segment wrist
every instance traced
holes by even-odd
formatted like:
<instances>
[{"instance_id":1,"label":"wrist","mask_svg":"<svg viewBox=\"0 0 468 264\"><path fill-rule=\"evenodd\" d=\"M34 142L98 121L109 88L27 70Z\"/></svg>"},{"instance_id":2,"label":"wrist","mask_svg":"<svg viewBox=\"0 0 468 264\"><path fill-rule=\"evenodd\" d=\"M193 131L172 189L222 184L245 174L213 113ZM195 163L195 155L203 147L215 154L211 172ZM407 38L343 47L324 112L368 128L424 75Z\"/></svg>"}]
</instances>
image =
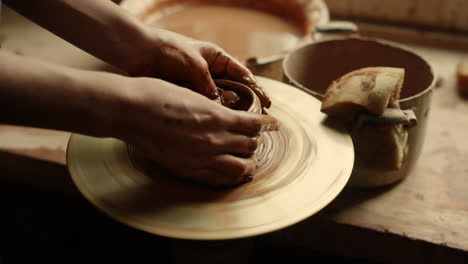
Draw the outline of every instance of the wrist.
<instances>
[{"instance_id":1,"label":"wrist","mask_svg":"<svg viewBox=\"0 0 468 264\"><path fill-rule=\"evenodd\" d=\"M132 53L131 57L125 61L126 65L124 70L131 76L145 77L154 76L154 65L163 58L161 51L164 47L168 48L174 40L174 33L162 29L151 27L141 24L141 28L139 30L138 40L134 41L132 46L128 47Z\"/></svg>"},{"instance_id":2,"label":"wrist","mask_svg":"<svg viewBox=\"0 0 468 264\"><path fill-rule=\"evenodd\" d=\"M150 64L146 62L152 59L148 57L152 53L151 46L150 34L147 26L142 23L138 18L134 17L126 13L116 18L117 19L113 24L113 30L109 33L114 35L109 38L114 39L113 43L115 48L112 53L108 62L131 76L140 69L142 64L147 65Z\"/></svg>"},{"instance_id":3,"label":"wrist","mask_svg":"<svg viewBox=\"0 0 468 264\"><path fill-rule=\"evenodd\" d=\"M99 137L115 137L121 139L123 134L122 129L122 120L131 97L131 89L127 89L129 85L126 84L130 78L115 74L102 72L80 71L74 74L74 84L82 91L81 96L81 103L79 107L85 119L84 124L86 134Z\"/></svg>"},{"instance_id":4,"label":"wrist","mask_svg":"<svg viewBox=\"0 0 468 264\"><path fill-rule=\"evenodd\" d=\"M148 41L146 26L134 17L126 17L117 19L113 27L115 28L109 33L113 35L108 38L113 39L113 51L106 61L118 68L127 73L132 74L146 58L145 57L149 54L145 52Z\"/></svg>"}]
</instances>

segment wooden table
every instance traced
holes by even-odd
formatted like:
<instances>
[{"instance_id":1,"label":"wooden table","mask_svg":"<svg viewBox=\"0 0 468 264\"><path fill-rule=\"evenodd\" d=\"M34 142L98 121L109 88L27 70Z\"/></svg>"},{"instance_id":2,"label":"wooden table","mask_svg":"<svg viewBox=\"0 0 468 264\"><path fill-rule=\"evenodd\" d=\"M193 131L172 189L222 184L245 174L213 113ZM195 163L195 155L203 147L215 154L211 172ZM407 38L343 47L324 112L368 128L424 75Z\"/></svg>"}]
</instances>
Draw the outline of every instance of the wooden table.
<instances>
[{"instance_id":1,"label":"wooden table","mask_svg":"<svg viewBox=\"0 0 468 264\"><path fill-rule=\"evenodd\" d=\"M369 190L355 190L347 188L338 196L336 200L317 215L286 229L265 235L260 238L274 243L315 248L342 255L381 261L411 261L437 263L462 263L468 260L468 102L459 97L455 88L455 67L460 58L468 55L466 51L445 50L419 46L412 46L434 66L440 79L440 85L435 91L424 150L416 169L401 183L385 188ZM65 152L69 133L63 132L1 125L0 130L0 178L41 185L56 190L79 195L70 179L65 166ZM72 46L7 9L4 8L0 36L3 41L3 48L17 53L83 69L107 69L107 65Z\"/></svg>"}]
</instances>

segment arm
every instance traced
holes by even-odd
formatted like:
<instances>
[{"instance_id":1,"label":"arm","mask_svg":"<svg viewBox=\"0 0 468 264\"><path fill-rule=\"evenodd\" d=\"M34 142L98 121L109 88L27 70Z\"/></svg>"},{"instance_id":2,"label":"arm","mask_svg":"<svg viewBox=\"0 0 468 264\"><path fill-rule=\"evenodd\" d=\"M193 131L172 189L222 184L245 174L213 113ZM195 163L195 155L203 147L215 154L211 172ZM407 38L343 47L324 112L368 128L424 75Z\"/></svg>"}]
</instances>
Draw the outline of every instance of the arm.
<instances>
[{"instance_id":1,"label":"arm","mask_svg":"<svg viewBox=\"0 0 468 264\"><path fill-rule=\"evenodd\" d=\"M119 68L127 71L134 67L137 49L132 48L142 41L144 28L136 19L124 11L117 5L109 0L4 0L6 4L21 14L69 42L97 57Z\"/></svg>"},{"instance_id":2,"label":"arm","mask_svg":"<svg viewBox=\"0 0 468 264\"><path fill-rule=\"evenodd\" d=\"M249 70L219 47L213 44L188 38L172 32L146 26L130 15L117 5L108 0L6 0L5 3L50 31L99 58L135 76L159 77L169 81L183 84L196 91L211 98L217 97L217 90L211 76L230 79L244 83L253 89L259 97L263 106L269 107L271 103L268 97Z\"/></svg>"},{"instance_id":3,"label":"arm","mask_svg":"<svg viewBox=\"0 0 468 264\"><path fill-rule=\"evenodd\" d=\"M117 86L111 91L107 86L103 85L98 89L99 83L105 82L104 78L111 79L112 75L107 76L102 74L79 70L33 60L22 57L0 50L0 122L5 123L70 131L99 136L108 136L111 122L106 121L112 119L111 109L113 105L123 98L123 93ZM97 85L87 85L95 81Z\"/></svg>"},{"instance_id":4,"label":"arm","mask_svg":"<svg viewBox=\"0 0 468 264\"><path fill-rule=\"evenodd\" d=\"M256 136L261 130L277 130L277 122L273 117L232 110L216 103L201 95L158 79L150 78L132 78L110 73L78 70L65 67L36 61L0 51L0 122L64 130L100 137L116 137L139 148L155 161L178 176L216 186L237 184L256 169L258 161L253 154L258 145ZM249 154L248 158L238 157L227 153Z\"/></svg>"}]
</instances>

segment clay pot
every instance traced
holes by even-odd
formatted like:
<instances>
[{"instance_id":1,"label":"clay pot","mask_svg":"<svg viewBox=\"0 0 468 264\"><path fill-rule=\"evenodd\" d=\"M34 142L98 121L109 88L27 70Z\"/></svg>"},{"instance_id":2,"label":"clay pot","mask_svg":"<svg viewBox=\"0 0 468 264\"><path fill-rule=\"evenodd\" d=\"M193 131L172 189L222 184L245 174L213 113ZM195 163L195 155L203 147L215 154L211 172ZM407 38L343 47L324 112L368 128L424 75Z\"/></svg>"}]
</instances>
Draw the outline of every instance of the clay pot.
<instances>
[{"instance_id":1,"label":"clay pot","mask_svg":"<svg viewBox=\"0 0 468 264\"><path fill-rule=\"evenodd\" d=\"M262 113L262 109L260 100L254 92L247 86L241 83L236 82L228 80L220 79L215 79L215 84L220 88L227 91L232 91L236 93L239 97L239 101L234 109L237 110L241 110L260 114Z\"/></svg>"},{"instance_id":2,"label":"clay pot","mask_svg":"<svg viewBox=\"0 0 468 264\"><path fill-rule=\"evenodd\" d=\"M362 187L380 186L393 183L405 178L414 167L420 155L423 146L432 92L435 82L435 75L432 68L423 58L403 47L386 41L357 38L345 38L318 42L304 46L288 54L283 63L283 70L285 81L303 90L321 100L326 89L332 82L347 73L361 68L378 66L405 68L405 78L399 101L400 107L404 110L413 109L417 119L417 126L408 129L408 152L401 168L396 170L386 171L379 171L355 165L350 181L351 186Z\"/></svg>"}]
</instances>

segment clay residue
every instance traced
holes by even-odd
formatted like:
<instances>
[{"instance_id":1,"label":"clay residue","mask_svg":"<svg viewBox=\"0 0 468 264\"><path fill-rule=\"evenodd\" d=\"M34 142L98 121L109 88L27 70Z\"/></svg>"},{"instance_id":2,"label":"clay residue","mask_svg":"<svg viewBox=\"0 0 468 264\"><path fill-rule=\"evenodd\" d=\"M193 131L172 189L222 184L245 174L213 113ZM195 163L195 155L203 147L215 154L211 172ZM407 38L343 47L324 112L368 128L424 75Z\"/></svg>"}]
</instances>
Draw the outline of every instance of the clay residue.
<instances>
[{"instance_id":1,"label":"clay residue","mask_svg":"<svg viewBox=\"0 0 468 264\"><path fill-rule=\"evenodd\" d=\"M374 70L370 70L366 68L367 69L355 71L348 74L344 77L343 76L344 81L346 81L356 76L361 77L365 77L361 82L361 87L362 91L368 91L372 90L375 85L376 77L379 72Z\"/></svg>"},{"instance_id":2,"label":"clay residue","mask_svg":"<svg viewBox=\"0 0 468 264\"><path fill-rule=\"evenodd\" d=\"M233 91L230 91L219 89L220 91L221 103L225 106L229 108L234 109L237 107L240 100L240 98L238 94Z\"/></svg>"},{"instance_id":3,"label":"clay residue","mask_svg":"<svg viewBox=\"0 0 468 264\"><path fill-rule=\"evenodd\" d=\"M363 79L361 83L361 87L362 91L368 92L374 88L375 87L376 75L377 74L365 74L367 75L365 79Z\"/></svg>"}]
</instances>

